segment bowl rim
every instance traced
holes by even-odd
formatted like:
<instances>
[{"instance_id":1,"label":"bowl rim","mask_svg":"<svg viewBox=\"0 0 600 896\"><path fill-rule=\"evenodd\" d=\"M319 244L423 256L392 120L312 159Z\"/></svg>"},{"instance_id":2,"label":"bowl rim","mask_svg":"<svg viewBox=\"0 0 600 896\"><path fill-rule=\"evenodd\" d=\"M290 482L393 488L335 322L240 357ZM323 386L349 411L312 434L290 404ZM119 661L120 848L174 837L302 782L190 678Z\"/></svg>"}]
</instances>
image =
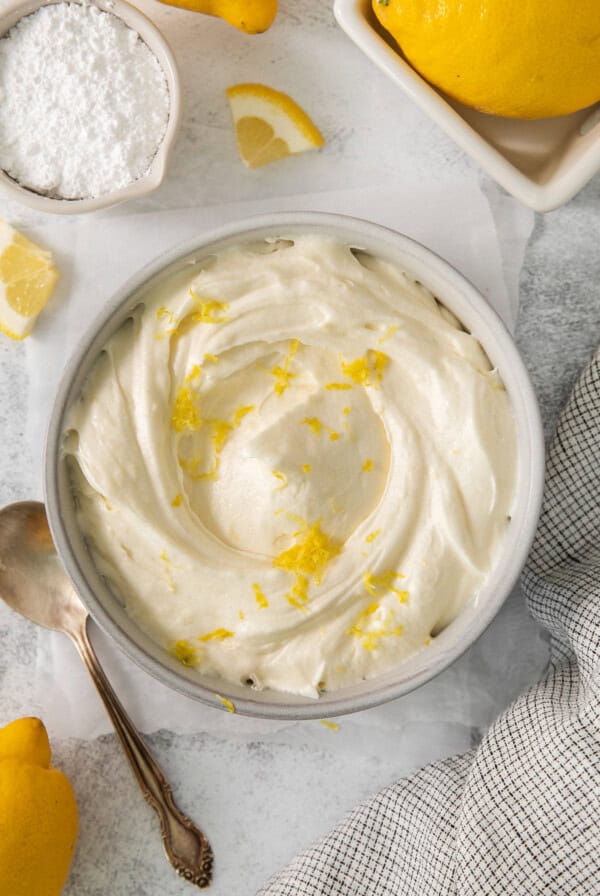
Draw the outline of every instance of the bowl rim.
<instances>
[{"instance_id":1,"label":"bowl rim","mask_svg":"<svg viewBox=\"0 0 600 896\"><path fill-rule=\"evenodd\" d=\"M235 222L200 235L159 256L134 274L113 296L82 337L62 376L48 422L44 460L44 490L48 520L57 551L71 582L94 619L128 657L164 685L201 702L223 709L222 697L232 700L239 715L290 720L325 718L366 709L402 696L433 678L460 656L488 627L516 583L533 539L541 507L544 469L544 446L542 426L537 400L527 372L507 328L479 291L448 262L411 238L383 226L350 216L318 212L280 212ZM501 374L512 401L517 427L519 463L514 515L500 559L479 592L426 651L413 655L386 674L311 700L273 691L256 692L214 677L206 684L157 646L131 621L129 634L115 621L97 594L103 590L97 570L95 587L90 584L83 569L85 562L82 534L74 524L71 530L79 537L80 547L74 546L68 531L67 509L74 515L72 500L67 508L60 495L65 493L61 447L66 413L103 346L139 301L139 295L157 276L170 276L171 269L234 244L264 238L283 238L314 231L332 236L383 257L396 258L396 263L426 285L434 279L447 285L448 292L439 300L454 312L460 296L470 315L466 328L473 331L472 322L485 334L485 347L493 363L502 355Z\"/></svg>"},{"instance_id":2,"label":"bowl rim","mask_svg":"<svg viewBox=\"0 0 600 896\"><path fill-rule=\"evenodd\" d=\"M169 95L169 114L166 129L148 170L143 176L123 187L100 196L77 199L59 199L44 195L18 183L0 167L0 191L6 199L16 201L37 211L58 214L79 214L108 208L124 201L142 197L156 190L164 179L182 119L182 96L180 76L174 54L168 42L156 24L143 12L126 0L11 0L0 12L0 40L22 19L33 14L42 7L64 3L76 3L83 6L93 6L116 17L137 34L156 58L164 73Z\"/></svg>"},{"instance_id":3,"label":"bowl rim","mask_svg":"<svg viewBox=\"0 0 600 896\"><path fill-rule=\"evenodd\" d=\"M364 54L395 83L472 158L506 190L534 211L545 212L558 208L572 199L600 169L600 139L586 150L569 168L551 177L543 184L537 183L514 165L461 116L438 91L434 88L380 36L369 21L367 13L371 0L334 0L333 11L339 26ZM596 109L600 109L600 104L590 106L590 114Z\"/></svg>"}]
</instances>

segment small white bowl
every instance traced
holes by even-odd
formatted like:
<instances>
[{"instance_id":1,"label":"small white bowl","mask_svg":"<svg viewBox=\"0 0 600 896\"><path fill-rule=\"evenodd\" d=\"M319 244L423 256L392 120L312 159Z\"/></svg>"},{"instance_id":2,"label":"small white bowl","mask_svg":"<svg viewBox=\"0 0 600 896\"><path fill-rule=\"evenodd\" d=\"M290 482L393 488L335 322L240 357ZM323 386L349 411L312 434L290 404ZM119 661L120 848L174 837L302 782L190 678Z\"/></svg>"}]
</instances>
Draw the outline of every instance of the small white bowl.
<instances>
[{"instance_id":1,"label":"small white bowl","mask_svg":"<svg viewBox=\"0 0 600 896\"><path fill-rule=\"evenodd\" d=\"M340 26L360 49L418 105L468 154L503 187L526 205L539 212L549 211L566 203L600 170L600 103L570 115L535 121L508 119L482 113L448 98L425 81L402 56L394 41L381 27L372 11L370 0L334 0L334 14Z\"/></svg>"},{"instance_id":2,"label":"small white bowl","mask_svg":"<svg viewBox=\"0 0 600 896\"><path fill-rule=\"evenodd\" d=\"M217 693L233 701L239 714L284 719L322 718L367 708L407 693L438 674L469 647L489 624L512 589L524 563L535 532L543 489L544 449L539 408L526 370L506 327L479 292L449 264L418 243L387 228L353 218L330 214L300 212L274 214L224 227L163 256L140 271L113 298L80 343L65 372L52 411L46 443L45 490L48 519L57 551L78 593L96 621L135 662L161 682L195 699L222 708ZM380 676L323 695L315 700L268 690L259 691L189 670L151 640L133 621L97 571L79 527L68 468L62 447L67 415L100 352L158 279L177 274L191 264L232 246L264 239L290 238L308 232L326 235L394 263L431 290L479 341L502 378L514 409L517 437L517 485L512 519L499 560L476 596L463 609L457 618L432 640L431 645Z\"/></svg>"},{"instance_id":3,"label":"small white bowl","mask_svg":"<svg viewBox=\"0 0 600 896\"><path fill-rule=\"evenodd\" d=\"M168 162L180 124L181 116L181 90L179 76L172 51L158 28L141 12L125 0L94 0L94 5L101 10L114 15L136 32L156 57L164 73L169 93L169 117L166 130L156 154L146 174L122 188L93 198L71 199L56 199L37 192L20 184L9 176L0 167L0 191L6 199L22 203L38 211L60 214L75 214L94 211L146 195L159 187L165 176ZM21 19L33 13L42 7L62 2L75 2L89 6L89 0L17 0L4 6L0 12L0 39Z\"/></svg>"}]
</instances>

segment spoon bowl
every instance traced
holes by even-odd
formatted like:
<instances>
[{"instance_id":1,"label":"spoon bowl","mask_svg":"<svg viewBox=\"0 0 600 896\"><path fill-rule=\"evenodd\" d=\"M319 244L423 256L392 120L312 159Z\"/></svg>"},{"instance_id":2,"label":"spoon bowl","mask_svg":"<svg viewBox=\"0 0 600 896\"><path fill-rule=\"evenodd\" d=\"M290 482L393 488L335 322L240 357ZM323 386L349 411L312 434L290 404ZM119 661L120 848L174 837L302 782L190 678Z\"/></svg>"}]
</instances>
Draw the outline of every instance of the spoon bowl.
<instances>
[{"instance_id":1,"label":"spoon bowl","mask_svg":"<svg viewBox=\"0 0 600 896\"><path fill-rule=\"evenodd\" d=\"M16 613L45 628L64 632L70 635L85 622L88 614L66 576L55 550L43 505L37 502L22 502L0 509L0 596Z\"/></svg>"}]
</instances>

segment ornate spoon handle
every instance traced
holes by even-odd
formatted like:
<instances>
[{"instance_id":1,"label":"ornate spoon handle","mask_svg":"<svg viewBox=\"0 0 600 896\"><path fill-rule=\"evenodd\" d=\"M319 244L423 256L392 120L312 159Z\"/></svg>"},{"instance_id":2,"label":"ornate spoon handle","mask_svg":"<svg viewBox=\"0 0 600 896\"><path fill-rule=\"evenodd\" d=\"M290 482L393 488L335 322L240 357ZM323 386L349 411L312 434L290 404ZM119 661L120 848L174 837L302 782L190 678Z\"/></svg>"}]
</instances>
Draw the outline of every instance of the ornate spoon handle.
<instances>
[{"instance_id":1,"label":"ornate spoon handle","mask_svg":"<svg viewBox=\"0 0 600 896\"><path fill-rule=\"evenodd\" d=\"M163 843L168 859L179 875L201 889L210 886L212 874L213 854L208 840L192 821L179 810L174 801L171 788L160 768L151 755L110 685L101 667L87 635L86 619L69 633L77 648L91 676L108 713L145 798L159 816Z\"/></svg>"}]
</instances>

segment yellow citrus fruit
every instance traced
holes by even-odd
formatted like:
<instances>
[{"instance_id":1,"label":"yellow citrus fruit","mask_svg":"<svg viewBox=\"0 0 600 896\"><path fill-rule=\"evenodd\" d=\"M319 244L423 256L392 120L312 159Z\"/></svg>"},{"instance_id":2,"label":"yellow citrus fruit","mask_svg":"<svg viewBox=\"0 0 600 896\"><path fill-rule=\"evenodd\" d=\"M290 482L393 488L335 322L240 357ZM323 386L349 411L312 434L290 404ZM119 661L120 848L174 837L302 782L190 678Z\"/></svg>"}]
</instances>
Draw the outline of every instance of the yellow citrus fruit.
<instances>
[{"instance_id":1,"label":"yellow citrus fruit","mask_svg":"<svg viewBox=\"0 0 600 896\"><path fill-rule=\"evenodd\" d=\"M0 218L0 330L13 339L22 339L30 333L40 312L44 308L52 293L58 276L51 253L37 246Z\"/></svg>"},{"instance_id":2,"label":"yellow citrus fruit","mask_svg":"<svg viewBox=\"0 0 600 896\"><path fill-rule=\"evenodd\" d=\"M249 168L255 168L287 156L323 146L324 140L320 132L306 113L286 94L261 84L248 83L235 85L226 90L234 122L239 151L243 161Z\"/></svg>"},{"instance_id":3,"label":"yellow citrus fruit","mask_svg":"<svg viewBox=\"0 0 600 896\"><path fill-rule=\"evenodd\" d=\"M395 39L406 58L423 77L454 99L485 112L506 117L533 119L567 114L600 101L600 3L596 0L446 0L372 0L374 12L383 26Z\"/></svg>"},{"instance_id":4,"label":"yellow citrus fruit","mask_svg":"<svg viewBox=\"0 0 600 896\"><path fill-rule=\"evenodd\" d=\"M4 896L59 896L65 885L76 843L78 827L78 812L74 794L70 783L64 774L51 766L51 752L46 731L42 722L34 718L22 718L0 729L0 893Z\"/></svg>"},{"instance_id":5,"label":"yellow citrus fruit","mask_svg":"<svg viewBox=\"0 0 600 896\"><path fill-rule=\"evenodd\" d=\"M277 11L277 0L161 0L167 4L218 17L237 28L249 34L261 33L267 30L274 21Z\"/></svg>"}]
</instances>

